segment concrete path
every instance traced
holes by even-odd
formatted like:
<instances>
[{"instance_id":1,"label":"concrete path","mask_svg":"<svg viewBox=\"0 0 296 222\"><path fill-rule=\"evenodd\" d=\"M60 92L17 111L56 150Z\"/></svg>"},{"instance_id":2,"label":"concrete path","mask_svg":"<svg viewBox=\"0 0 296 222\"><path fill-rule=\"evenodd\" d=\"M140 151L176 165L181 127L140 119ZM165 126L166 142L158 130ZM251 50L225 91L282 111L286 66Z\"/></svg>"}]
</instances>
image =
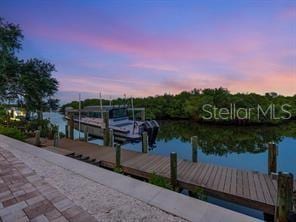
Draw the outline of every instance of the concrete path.
<instances>
[{"instance_id":1,"label":"concrete path","mask_svg":"<svg viewBox=\"0 0 296 222\"><path fill-rule=\"evenodd\" d=\"M45 176L47 181L52 185L56 187L77 204L88 210L94 216L102 221L181 221L184 219L191 221L201 222L238 221L260 221L251 217L226 209L174 192L125 176L73 159L11 139L7 137L0 135L0 147L10 151L37 172L40 176ZM109 201L113 202L110 205Z\"/></svg>"}]
</instances>

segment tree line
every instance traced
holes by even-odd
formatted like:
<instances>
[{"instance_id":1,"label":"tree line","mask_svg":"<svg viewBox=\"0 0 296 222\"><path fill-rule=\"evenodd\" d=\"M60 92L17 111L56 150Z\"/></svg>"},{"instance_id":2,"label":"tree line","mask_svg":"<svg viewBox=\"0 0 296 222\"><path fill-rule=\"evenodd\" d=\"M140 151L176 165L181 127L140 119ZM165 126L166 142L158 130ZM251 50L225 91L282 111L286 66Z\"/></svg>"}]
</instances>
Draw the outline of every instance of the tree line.
<instances>
[{"instance_id":1,"label":"tree line","mask_svg":"<svg viewBox=\"0 0 296 222\"><path fill-rule=\"evenodd\" d=\"M276 95L273 93L266 93L265 95L261 95L254 93L238 93L232 94L227 89L220 87L222 88L208 89L194 89L190 91L184 91L175 95L166 94L157 96L151 96L143 98L135 98L133 99L135 107L145 107L146 111L146 118L151 119L167 120L170 119L184 119L197 121L223 123L236 123L242 120L247 124L250 123L278 123L283 121L286 119L295 119L296 115L296 94L293 96L288 96ZM218 112L217 118L207 119L212 113L213 117L215 110L210 108L222 109L222 108L230 110L231 104L235 104L237 116L223 115L225 116L219 118ZM112 101L112 105L131 105L131 101L123 98L119 98ZM82 107L101 104L98 99L87 99L82 102ZM71 103L65 104L61 107L62 113L66 107L78 108L78 101L72 101ZM103 100L103 105L109 105L110 101L108 100ZM259 104L261 106L259 111L261 115L257 115L257 108ZM249 109L251 109L250 115L246 115L245 110ZM205 105L209 105L207 109L205 109ZM243 108L239 110L238 108Z\"/></svg>"}]
</instances>

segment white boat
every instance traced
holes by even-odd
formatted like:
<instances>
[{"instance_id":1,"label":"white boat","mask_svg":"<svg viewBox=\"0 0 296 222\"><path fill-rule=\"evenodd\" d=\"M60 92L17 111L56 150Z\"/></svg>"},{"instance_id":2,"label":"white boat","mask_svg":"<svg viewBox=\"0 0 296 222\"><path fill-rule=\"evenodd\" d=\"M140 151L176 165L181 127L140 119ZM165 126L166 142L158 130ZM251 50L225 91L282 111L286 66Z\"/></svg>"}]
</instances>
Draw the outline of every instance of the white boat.
<instances>
[{"instance_id":1,"label":"white boat","mask_svg":"<svg viewBox=\"0 0 296 222\"><path fill-rule=\"evenodd\" d=\"M138 121L129 119L128 114L128 107L112 106L89 106L79 110L81 111L67 108L66 111L66 119L70 119L69 114L72 113L74 121L74 128L83 132L88 131L89 136L97 138L103 138L104 128L105 130L105 124L101 114L104 112L109 112L109 129L113 129L114 140L118 142L136 142L141 140L142 134L145 130L148 134L149 142L149 146L153 146L159 129L159 124L154 120Z\"/></svg>"}]
</instances>

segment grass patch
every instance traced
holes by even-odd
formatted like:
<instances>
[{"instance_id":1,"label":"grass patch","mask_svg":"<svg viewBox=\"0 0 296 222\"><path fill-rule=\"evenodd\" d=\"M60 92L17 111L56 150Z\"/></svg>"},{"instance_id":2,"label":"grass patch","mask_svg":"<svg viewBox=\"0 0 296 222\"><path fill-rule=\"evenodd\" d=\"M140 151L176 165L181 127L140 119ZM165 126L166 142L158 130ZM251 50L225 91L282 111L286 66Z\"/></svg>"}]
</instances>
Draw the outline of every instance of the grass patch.
<instances>
[{"instance_id":1,"label":"grass patch","mask_svg":"<svg viewBox=\"0 0 296 222\"><path fill-rule=\"evenodd\" d=\"M120 167L116 167L112 170L117 173L123 174L123 169Z\"/></svg>"},{"instance_id":2,"label":"grass patch","mask_svg":"<svg viewBox=\"0 0 296 222\"><path fill-rule=\"evenodd\" d=\"M154 172L153 172L150 177L149 179L149 183L154 184L154 185L162 187L168 189L172 190L172 187L170 183L163 177L158 175Z\"/></svg>"},{"instance_id":3,"label":"grass patch","mask_svg":"<svg viewBox=\"0 0 296 222\"><path fill-rule=\"evenodd\" d=\"M26 137L25 138L25 134L18 129L17 128L1 126L0 124L0 134L2 134L9 137L19 140L24 141Z\"/></svg>"},{"instance_id":4,"label":"grass patch","mask_svg":"<svg viewBox=\"0 0 296 222\"><path fill-rule=\"evenodd\" d=\"M190 196L204 201L207 201L207 195L203 188L199 187L196 187L195 190L190 192Z\"/></svg>"}]
</instances>

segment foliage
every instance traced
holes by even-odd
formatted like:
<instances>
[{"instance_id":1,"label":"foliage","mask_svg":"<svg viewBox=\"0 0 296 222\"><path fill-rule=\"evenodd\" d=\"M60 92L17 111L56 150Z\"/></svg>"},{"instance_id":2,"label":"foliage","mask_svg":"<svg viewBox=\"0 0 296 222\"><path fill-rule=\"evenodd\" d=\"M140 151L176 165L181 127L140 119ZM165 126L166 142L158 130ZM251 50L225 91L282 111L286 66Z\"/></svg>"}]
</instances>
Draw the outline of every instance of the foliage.
<instances>
[{"instance_id":1,"label":"foliage","mask_svg":"<svg viewBox=\"0 0 296 222\"><path fill-rule=\"evenodd\" d=\"M65 138L66 135L64 134L66 133L60 132L59 133L59 138Z\"/></svg>"},{"instance_id":2,"label":"foliage","mask_svg":"<svg viewBox=\"0 0 296 222\"><path fill-rule=\"evenodd\" d=\"M54 139L54 135L57 133L58 133L59 130L58 125L55 125L51 123L50 122L47 126L47 137L50 139Z\"/></svg>"},{"instance_id":3,"label":"foliage","mask_svg":"<svg viewBox=\"0 0 296 222\"><path fill-rule=\"evenodd\" d=\"M205 201L207 201L207 196L203 188L199 187L197 187L194 189L195 190L190 192L190 196L191 196L198 199Z\"/></svg>"},{"instance_id":4,"label":"foliage","mask_svg":"<svg viewBox=\"0 0 296 222\"><path fill-rule=\"evenodd\" d=\"M206 104L210 104L218 109L225 108L230 109L230 104L235 104L237 108L256 108L259 104L262 108L264 112L266 110L273 104L277 116L283 116L288 117L286 113L281 108L282 105L289 103L290 107L284 107L291 113L294 118L296 118L296 96L279 96L259 95L254 93L246 94L239 93L231 94L227 89L221 88L215 89L207 89L199 90L195 89L189 92L184 91L176 95L171 95L165 94L161 96L138 98L133 99L135 107L144 107L146 111L146 117L149 119L165 120L170 119L185 119L203 122L226 123L237 124L238 119L228 117L224 119L220 118L216 119L206 120L202 117L207 117L209 113L202 107ZM267 118L263 115L259 115L257 119L257 112L252 112L251 115L245 118L245 122L250 124L267 123L277 124L283 121ZM99 104L99 99L88 99L82 102L82 107ZM125 104L130 105L130 101L119 98L112 101L112 105L123 105ZM64 112L66 106L70 106L74 108L78 108L78 101L73 101L73 102L63 105L60 111ZM244 111L239 110L239 115L244 117ZM109 101L107 100L103 100L103 105L108 105ZM214 114L214 110L210 110L210 114Z\"/></svg>"},{"instance_id":5,"label":"foliage","mask_svg":"<svg viewBox=\"0 0 296 222\"><path fill-rule=\"evenodd\" d=\"M35 119L37 120L33 120L29 121L27 125L26 126L26 130L29 132L33 132L37 130L40 130L40 136L42 137L46 137L50 134L51 130L51 125L49 121L50 120L41 120Z\"/></svg>"},{"instance_id":6,"label":"foliage","mask_svg":"<svg viewBox=\"0 0 296 222\"><path fill-rule=\"evenodd\" d=\"M6 108L0 105L0 124L6 122L8 118L8 115L5 109Z\"/></svg>"},{"instance_id":7,"label":"foliage","mask_svg":"<svg viewBox=\"0 0 296 222\"><path fill-rule=\"evenodd\" d=\"M58 87L58 83L56 79L52 77L52 74L55 70L55 66L48 62L35 58L25 61L18 58L16 53L21 49L23 36L19 26L11 23L5 22L4 19L0 18L0 100L5 101L11 101L23 104L26 109L28 114L31 112L38 112L39 119L42 119L41 112L51 109L56 109L58 100L50 98L57 92Z\"/></svg>"},{"instance_id":8,"label":"foliage","mask_svg":"<svg viewBox=\"0 0 296 222\"><path fill-rule=\"evenodd\" d=\"M37 59L31 59L27 61L22 65L20 80L22 90L22 94L27 110L32 111L42 111L49 110L49 108L56 107L56 101L49 98L54 95L57 91L58 87L58 83L56 79L51 76L51 73L55 71L55 67L50 63Z\"/></svg>"},{"instance_id":9,"label":"foliage","mask_svg":"<svg viewBox=\"0 0 296 222\"><path fill-rule=\"evenodd\" d=\"M11 127L5 127L0 125L0 134L2 134L15 139L19 140L24 141L25 137L25 136L19 129Z\"/></svg>"},{"instance_id":10,"label":"foliage","mask_svg":"<svg viewBox=\"0 0 296 222\"><path fill-rule=\"evenodd\" d=\"M121 174L123 174L124 171L123 170L121 167L116 167L112 170L115 172Z\"/></svg>"},{"instance_id":11,"label":"foliage","mask_svg":"<svg viewBox=\"0 0 296 222\"><path fill-rule=\"evenodd\" d=\"M20 27L11 23L5 22L3 18L0 17L0 100L7 99L11 99L16 98L15 90L17 92L17 87L15 83L18 82L19 72L19 61L15 55L21 48L21 43L23 36Z\"/></svg>"},{"instance_id":12,"label":"foliage","mask_svg":"<svg viewBox=\"0 0 296 222\"><path fill-rule=\"evenodd\" d=\"M153 184L157 186L163 187L164 188L169 189L171 190L172 188L169 182L163 177L158 175L154 172L150 175L149 182L149 183Z\"/></svg>"}]
</instances>

